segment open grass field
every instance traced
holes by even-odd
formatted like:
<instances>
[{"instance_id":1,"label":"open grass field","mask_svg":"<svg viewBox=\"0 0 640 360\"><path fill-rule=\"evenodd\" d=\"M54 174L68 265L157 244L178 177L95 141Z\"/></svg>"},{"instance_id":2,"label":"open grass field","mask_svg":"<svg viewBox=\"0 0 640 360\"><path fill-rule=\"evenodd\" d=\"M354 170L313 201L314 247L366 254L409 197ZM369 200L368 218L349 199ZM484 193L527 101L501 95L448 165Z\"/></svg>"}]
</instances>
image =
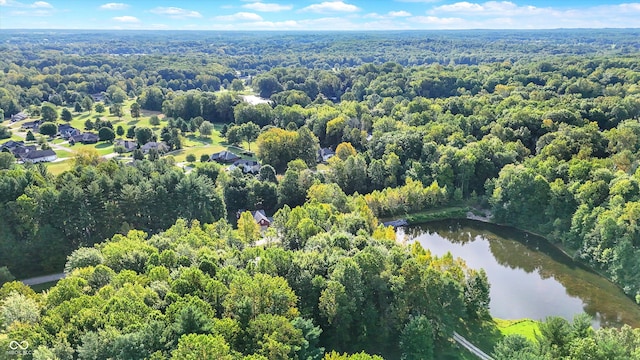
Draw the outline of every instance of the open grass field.
<instances>
[{"instance_id":1,"label":"open grass field","mask_svg":"<svg viewBox=\"0 0 640 360\"><path fill-rule=\"evenodd\" d=\"M58 158L70 158L74 156L74 154L64 150L58 150L54 149L55 152Z\"/></svg>"},{"instance_id":2,"label":"open grass field","mask_svg":"<svg viewBox=\"0 0 640 360\"><path fill-rule=\"evenodd\" d=\"M171 152L170 155L173 156L176 162L185 162L187 155L192 154L196 156L196 160L199 161L201 155L206 154L208 155L225 150L225 147L218 145L208 145L210 146L191 147L185 148Z\"/></svg>"},{"instance_id":3,"label":"open grass field","mask_svg":"<svg viewBox=\"0 0 640 360\"><path fill-rule=\"evenodd\" d=\"M54 175L58 175L68 170L73 166L74 160L70 159L68 160L59 162L49 163L45 163L47 164L47 168L50 173Z\"/></svg>"},{"instance_id":4,"label":"open grass field","mask_svg":"<svg viewBox=\"0 0 640 360\"><path fill-rule=\"evenodd\" d=\"M493 319L501 333L505 336L513 334L517 334L521 335L525 337L531 341L536 341L536 333L540 334L539 331L538 322L530 319L509 320L499 319Z\"/></svg>"}]
</instances>

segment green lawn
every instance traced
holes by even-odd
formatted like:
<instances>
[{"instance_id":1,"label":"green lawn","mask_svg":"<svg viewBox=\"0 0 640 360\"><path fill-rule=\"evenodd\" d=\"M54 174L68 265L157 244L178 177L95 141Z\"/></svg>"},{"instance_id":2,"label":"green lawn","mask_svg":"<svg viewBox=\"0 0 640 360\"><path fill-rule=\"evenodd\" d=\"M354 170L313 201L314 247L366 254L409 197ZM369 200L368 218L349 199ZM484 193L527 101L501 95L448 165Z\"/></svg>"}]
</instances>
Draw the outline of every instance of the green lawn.
<instances>
[{"instance_id":1,"label":"green lawn","mask_svg":"<svg viewBox=\"0 0 640 360\"><path fill-rule=\"evenodd\" d=\"M48 172L54 175L58 175L64 172L65 171L70 170L73 165L74 161L70 159L65 161L52 163L46 163L47 165Z\"/></svg>"},{"instance_id":2,"label":"green lawn","mask_svg":"<svg viewBox=\"0 0 640 360\"><path fill-rule=\"evenodd\" d=\"M504 320L504 319L493 318L483 321L479 326L478 324L470 325L462 322L455 330L487 354L491 355L496 344L505 336L513 334L519 334L534 342L536 341L535 334L538 330L538 322L530 319Z\"/></svg>"},{"instance_id":3,"label":"green lawn","mask_svg":"<svg viewBox=\"0 0 640 360\"><path fill-rule=\"evenodd\" d=\"M88 148L97 150L100 155L105 155L113 153L113 144L111 143L103 142L99 142L96 144L77 144L71 147L74 151L77 151L81 149L86 149Z\"/></svg>"},{"instance_id":4,"label":"green lawn","mask_svg":"<svg viewBox=\"0 0 640 360\"><path fill-rule=\"evenodd\" d=\"M531 341L536 341L535 333L539 333L539 323L533 320L529 319L510 320L498 319L493 319L500 331L504 336L514 334L519 334L526 337Z\"/></svg>"},{"instance_id":5,"label":"green lawn","mask_svg":"<svg viewBox=\"0 0 640 360\"><path fill-rule=\"evenodd\" d=\"M61 150L54 150L58 158L70 158L74 156L74 154L67 151Z\"/></svg>"},{"instance_id":6,"label":"green lawn","mask_svg":"<svg viewBox=\"0 0 640 360\"><path fill-rule=\"evenodd\" d=\"M185 162L187 154L194 154L196 157L196 159L199 163L200 156L204 154L211 155L211 154L225 150L224 146L218 145L209 145L211 146L192 147L174 151L170 153L174 158L176 163L179 162Z\"/></svg>"}]
</instances>

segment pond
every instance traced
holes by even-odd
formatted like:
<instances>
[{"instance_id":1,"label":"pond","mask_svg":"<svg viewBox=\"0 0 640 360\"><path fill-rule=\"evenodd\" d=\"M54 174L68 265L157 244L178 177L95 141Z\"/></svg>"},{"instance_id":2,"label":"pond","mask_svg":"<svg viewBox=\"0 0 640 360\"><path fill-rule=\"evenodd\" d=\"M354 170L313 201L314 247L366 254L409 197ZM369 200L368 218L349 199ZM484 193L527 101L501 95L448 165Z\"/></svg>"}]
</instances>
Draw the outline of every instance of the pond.
<instances>
[{"instance_id":1,"label":"pond","mask_svg":"<svg viewBox=\"0 0 640 360\"><path fill-rule=\"evenodd\" d=\"M432 254L440 256L450 252L453 256L463 258L469 267L485 269L491 286L490 312L493 317L505 319L529 318L540 321L548 316L560 316L570 320L577 314L584 312L592 316L594 327L628 325L640 328L640 308L616 286L606 279L573 260L543 238L511 228L469 220L446 220L415 226L399 227L397 233L399 238L408 241L419 241L424 248L430 250Z\"/></svg>"}]
</instances>

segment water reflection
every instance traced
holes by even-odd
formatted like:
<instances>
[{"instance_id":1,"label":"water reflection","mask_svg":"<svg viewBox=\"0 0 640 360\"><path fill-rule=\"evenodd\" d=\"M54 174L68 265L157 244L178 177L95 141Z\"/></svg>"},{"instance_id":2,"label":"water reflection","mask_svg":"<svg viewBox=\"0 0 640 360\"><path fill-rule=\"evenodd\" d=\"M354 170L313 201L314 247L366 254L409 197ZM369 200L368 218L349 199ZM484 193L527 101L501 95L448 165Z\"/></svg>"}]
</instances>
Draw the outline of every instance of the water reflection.
<instances>
[{"instance_id":1,"label":"water reflection","mask_svg":"<svg viewBox=\"0 0 640 360\"><path fill-rule=\"evenodd\" d=\"M510 228L468 220L435 221L421 226L398 228L398 235L408 240L416 240L436 255L442 255L448 252L465 260L469 267L484 268L491 284L491 314L495 317L509 319L530 318L539 320L552 315L562 316L571 320L574 315L585 312L594 317L594 326L620 326L625 323L635 327L640 327L640 308L618 288L607 280L574 261L542 238Z\"/></svg>"}]
</instances>

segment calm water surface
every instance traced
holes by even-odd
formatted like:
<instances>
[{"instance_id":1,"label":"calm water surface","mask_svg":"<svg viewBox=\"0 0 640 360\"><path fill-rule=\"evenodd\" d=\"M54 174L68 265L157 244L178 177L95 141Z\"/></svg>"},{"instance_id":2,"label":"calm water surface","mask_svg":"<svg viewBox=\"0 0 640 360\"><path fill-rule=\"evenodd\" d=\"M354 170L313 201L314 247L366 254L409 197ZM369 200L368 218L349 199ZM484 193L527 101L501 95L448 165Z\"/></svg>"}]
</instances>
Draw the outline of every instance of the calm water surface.
<instances>
[{"instance_id":1,"label":"calm water surface","mask_svg":"<svg viewBox=\"0 0 640 360\"><path fill-rule=\"evenodd\" d=\"M594 326L620 326L625 323L635 327L640 327L640 308L617 287L607 280L574 261L542 238L507 227L467 220L450 220L429 223L424 225L398 228L398 236L407 241L418 241L433 254L441 256L449 252L455 257L463 258L469 267L485 269L491 286L491 295L490 311L493 317L508 319L529 318L539 320L552 315L561 316L570 320L577 314L585 312L594 317Z\"/></svg>"}]
</instances>

